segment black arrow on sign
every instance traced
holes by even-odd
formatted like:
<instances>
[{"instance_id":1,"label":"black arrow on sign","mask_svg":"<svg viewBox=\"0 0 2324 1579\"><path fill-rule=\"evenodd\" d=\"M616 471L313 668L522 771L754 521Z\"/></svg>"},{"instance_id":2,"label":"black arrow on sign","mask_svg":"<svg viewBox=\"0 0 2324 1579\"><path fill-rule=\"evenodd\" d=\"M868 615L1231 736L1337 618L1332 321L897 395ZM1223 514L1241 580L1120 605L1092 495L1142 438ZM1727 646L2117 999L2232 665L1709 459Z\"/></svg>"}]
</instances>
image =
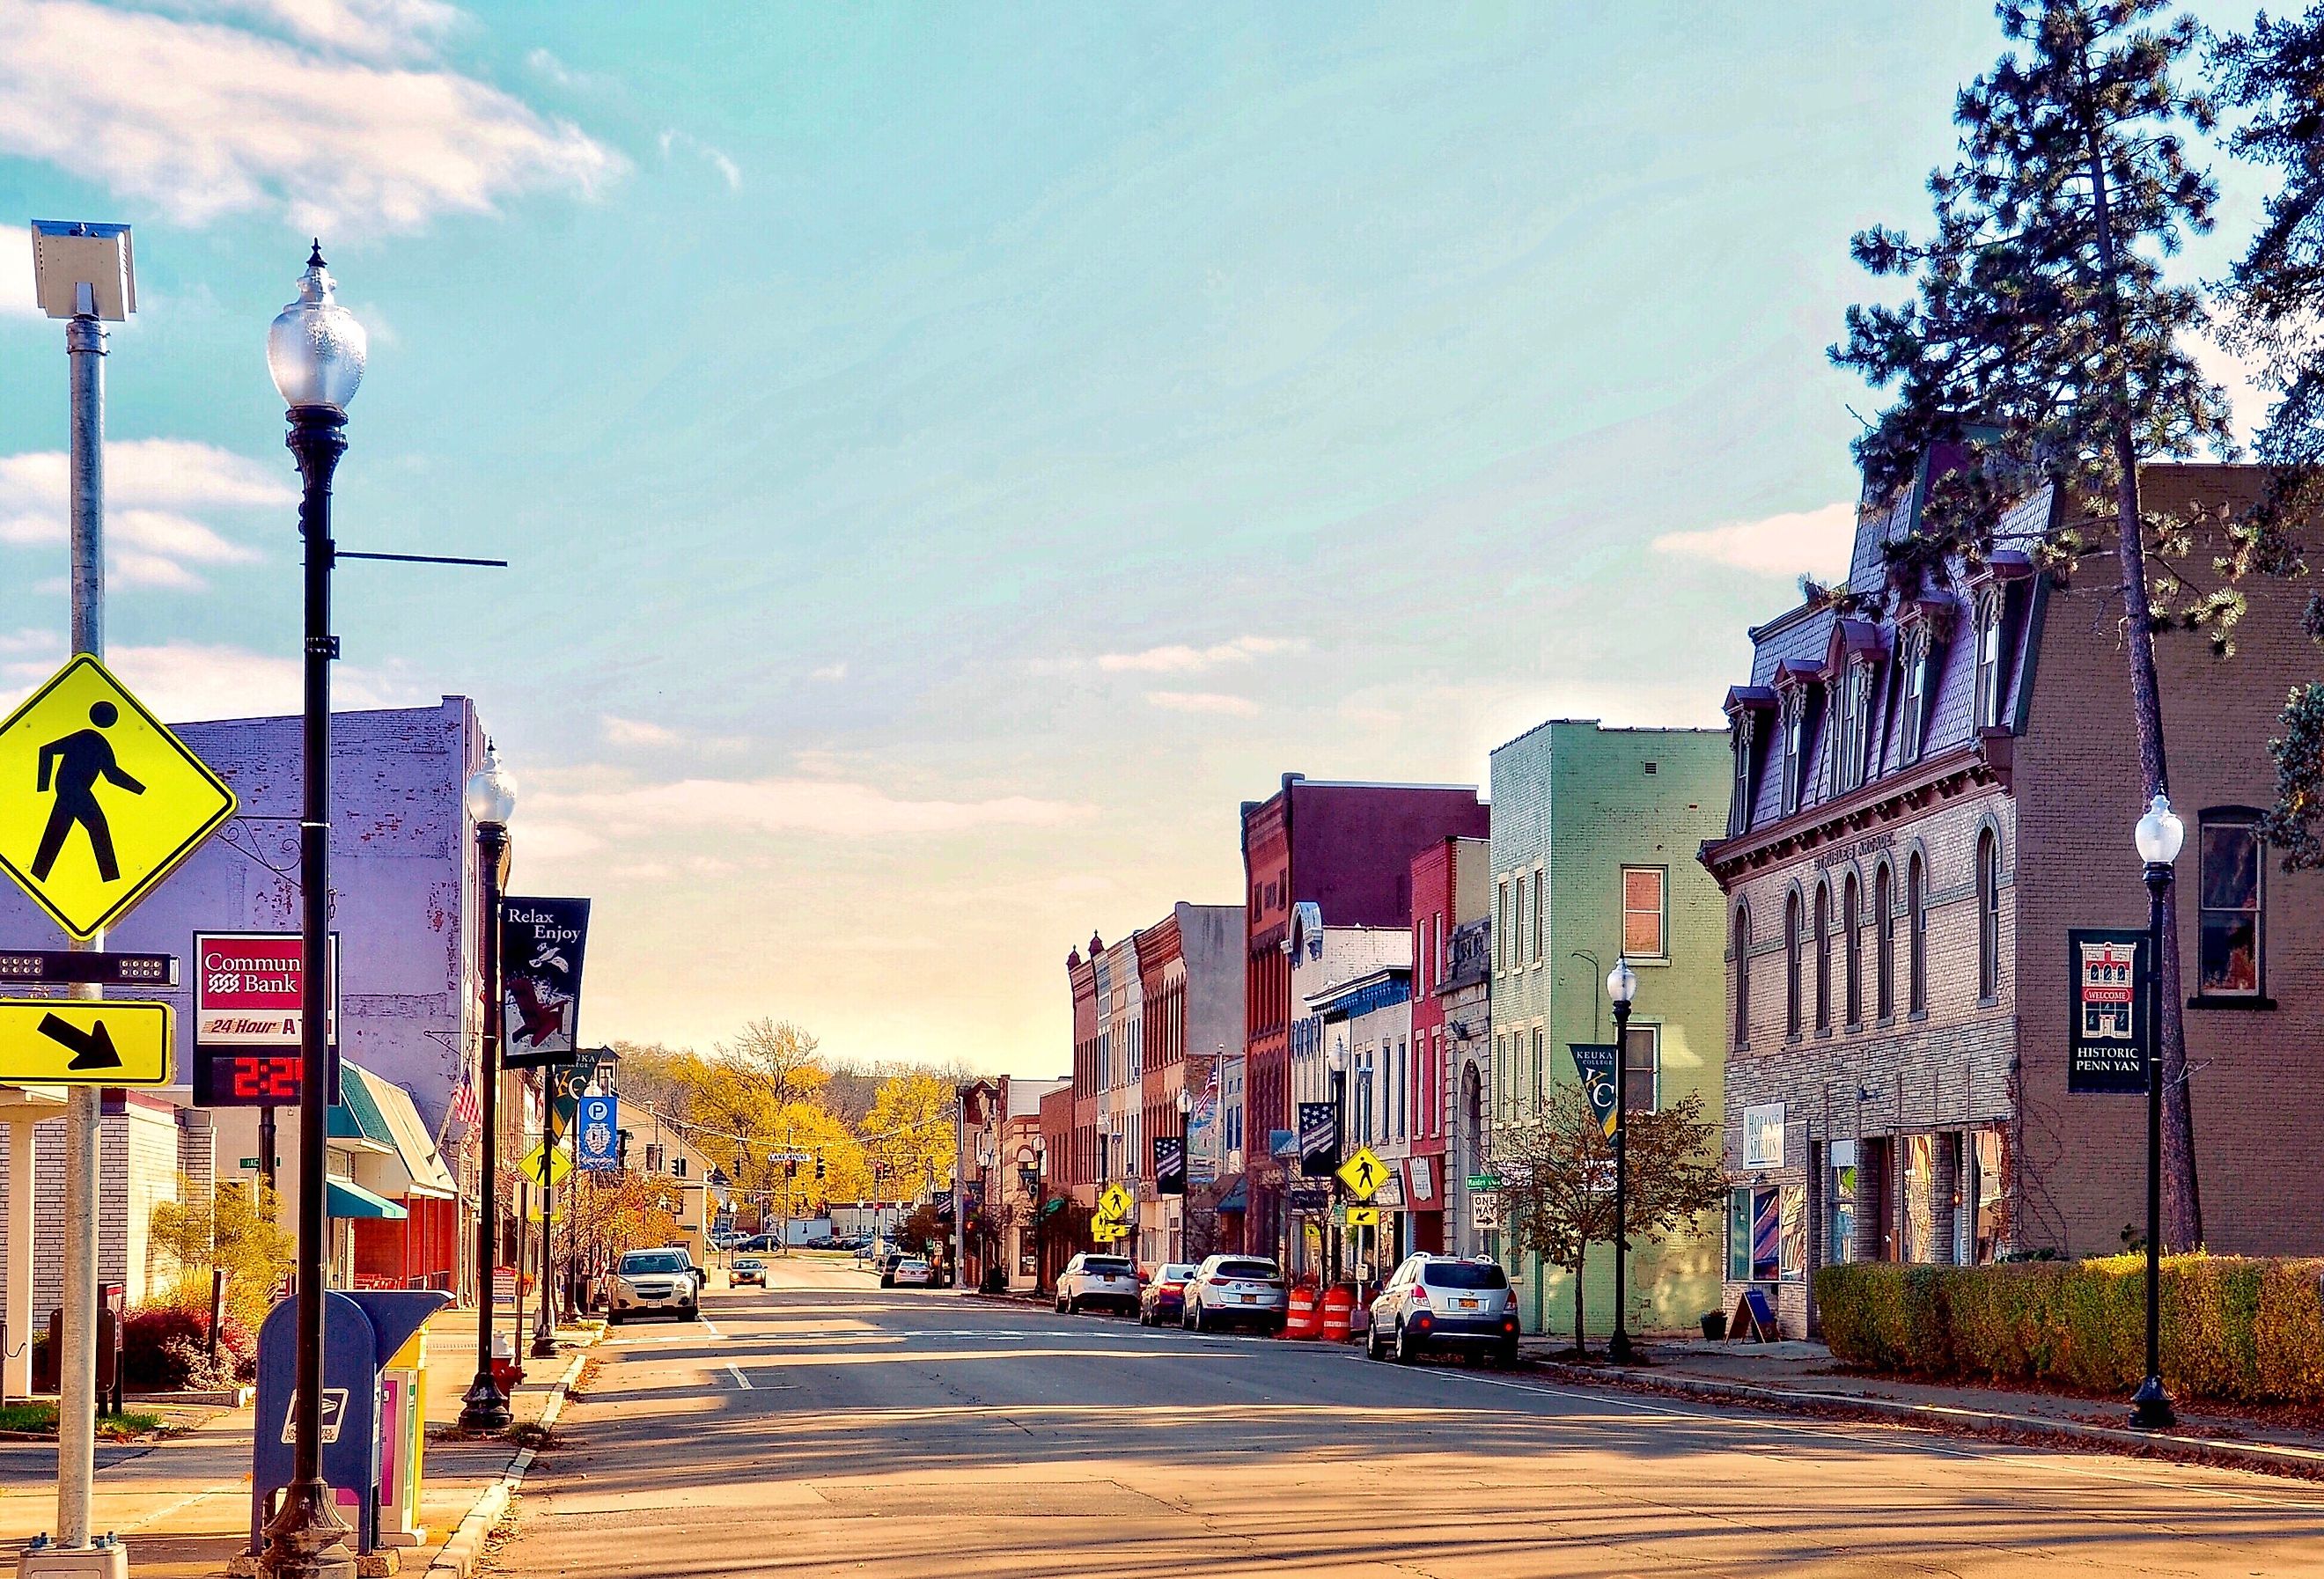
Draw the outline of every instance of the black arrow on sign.
<instances>
[{"instance_id":1,"label":"black arrow on sign","mask_svg":"<svg viewBox=\"0 0 2324 1579\"><path fill-rule=\"evenodd\" d=\"M102 1020L86 1033L54 1014L49 1014L37 1027L39 1033L73 1051L74 1056L67 1068L76 1071L122 1068L123 1062Z\"/></svg>"}]
</instances>

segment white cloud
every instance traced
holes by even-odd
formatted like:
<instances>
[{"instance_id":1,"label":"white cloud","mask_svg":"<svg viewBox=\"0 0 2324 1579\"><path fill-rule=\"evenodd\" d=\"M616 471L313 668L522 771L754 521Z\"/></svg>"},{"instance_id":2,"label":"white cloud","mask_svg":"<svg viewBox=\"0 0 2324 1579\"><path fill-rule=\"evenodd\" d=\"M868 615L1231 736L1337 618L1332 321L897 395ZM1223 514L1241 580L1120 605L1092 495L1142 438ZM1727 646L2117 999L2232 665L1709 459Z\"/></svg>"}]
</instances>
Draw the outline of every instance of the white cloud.
<instances>
[{"instance_id":1,"label":"white cloud","mask_svg":"<svg viewBox=\"0 0 2324 1579\"><path fill-rule=\"evenodd\" d=\"M168 721L290 714L299 711L303 694L303 666L295 656L265 654L233 646L174 641L109 648L105 662L150 709ZM54 672L66 657L66 643L54 632L28 629L0 638L0 688L8 692L10 706ZM355 711L420 704L432 699L394 670L380 671L343 664L334 667L334 710Z\"/></svg>"},{"instance_id":2,"label":"white cloud","mask_svg":"<svg viewBox=\"0 0 2324 1579\"><path fill-rule=\"evenodd\" d=\"M263 557L256 550L228 538L191 512L266 508L288 511L296 505L298 491L286 474L232 452L176 438L115 441L105 448L107 572L124 585L198 590L206 584L191 565L251 563ZM62 545L68 538L69 463L64 451L41 451L0 456L0 542L21 546Z\"/></svg>"},{"instance_id":3,"label":"white cloud","mask_svg":"<svg viewBox=\"0 0 2324 1579\"><path fill-rule=\"evenodd\" d=\"M638 748L672 746L680 743L684 738L677 731L655 723L608 715L601 715L601 732L609 744L622 748Z\"/></svg>"},{"instance_id":4,"label":"white cloud","mask_svg":"<svg viewBox=\"0 0 2324 1579\"><path fill-rule=\"evenodd\" d=\"M659 133L659 145L666 163L670 158L675 148L696 154L721 176L730 190L738 190L742 183L742 173L736 162L724 151L683 131L669 129Z\"/></svg>"},{"instance_id":5,"label":"white cloud","mask_svg":"<svg viewBox=\"0 0 2324 1579\"><path fill-rule=\"evenodd\" d=\"M681 831L728 840L743 836L805 833L847 839L941 835L996 827L1054 827L1089 816L1088 807L1018 795L977 800L907 799L865 783L795 778L727 780L696 778L616 788L539 788L527 798L527 838L543 824L554 827L563 848L586 839L592 849L602 840L647 833Z\"/></svg>"},{"instance_id":6,"label":"white cloud","mask_svg":"<svg viewBox=\"0 0 2324 1579\"><path fill-rule=\"evenodd\" d=\"M815 668L810 673L810 678L816 681L837 682L844 680L849 673L849 665L843 660Z\"/></svg>"},{"instance_id":7,"label":"white cloud","mask_svg":"<svg viewBox=\"0 0 2324 1579\"><path fill-rule=\"evenodd\" d=\"M1830 578L1844 574L1849 567L1856 525L1856 506L1843 501L1809 511L1780 514L1755 521L1729 524L1702 530L1665 533L1655 538L1650 546L1658 553L1704 559L1762 574L1790 576L1806 573Z\"/></svg>"},{"instance_id":8,"label":"white cloud","mask_svg":"<svg viewBox=\"0 0 2324 1579\"><path fill-rule=\"evenodd\" d=\"M36 318L42 317L34 289L32 254L29 226L22 225L0 225L0 318L15 317Z\"/></svg>"},{"instance_id":9,"label":"white cloud","mask_svg":"<svg viewBox=\"0 0 2324 1579\"><path fill-rule=\"evenodd\" d=\"M1153 691L1146 693L1146 699L1151 705L1169 711L1191 713L1242 717L1256 716L1260 711L1259 705L1250 698L1218 693L1174 691Z\"/></svg>"},{"instance_id":10,"label":"white cloud","mask_svg":"<svg viewBox=\"0 0 2324 1579\"><path fill-rule=\"evenodd\" d=\"M1303 650L1307 646L1304 640L1252 636L1244 636L1202 648L1182 644L1162 646L1130 653L1102 654L1096 659L1099 668L1110 672L1193 674L1232 664L1247 663L1264 656Z\"/></svg>"},{"instance_id":11,"label":"white cloud","mask_svg":"<svg viewBox=\"0 0 2324 1579\"><path fill-rule=\"evenodd\" d=\"M146 202L180 223L200 224L225 214L274 209L301 230L413 230L442 212L488 213L509 196L540 186L592 194L620 174L624 161L568 122L548 119L496 87L426 61L437 19L458 14L426 0L226 0L204 9L204 15L255 17L292 36L288 40L219 23L115 10L79 0L18 0L0 8L0 151L49 162Z\"/></svg>"}]
</instances>

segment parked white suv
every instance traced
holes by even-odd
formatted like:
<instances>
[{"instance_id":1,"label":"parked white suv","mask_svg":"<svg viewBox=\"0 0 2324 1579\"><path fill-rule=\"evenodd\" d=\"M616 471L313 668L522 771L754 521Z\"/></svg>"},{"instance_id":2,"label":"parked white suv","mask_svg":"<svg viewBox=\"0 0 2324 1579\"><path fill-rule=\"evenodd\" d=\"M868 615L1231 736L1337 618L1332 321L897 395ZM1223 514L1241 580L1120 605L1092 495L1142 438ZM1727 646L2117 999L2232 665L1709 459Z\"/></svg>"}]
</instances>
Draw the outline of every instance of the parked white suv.
<instances>
[{"instance_id":1,"label":"parked white suv","mask_svg":"<svg viewBox=\"0 0 2324 1579\"><path fill-rule=\"evenodd\" d=\"M1139 1304L1140 1284L1135 1265L1128 1257L1084 1253L1074 1256L1058 1277L1056 1305L1058 1313L1075 1314L1091 1306L1111 1307L1126 1314L1136 1314Z\"/></svg>"},{"instance_id":2,"label":"parked white suv","mask_svg":"<svg viewBox=\"0 0 2324 1579\"><path fill-rule=\"evenodd\" d=\"M1194 1331L1208 1331L1229 1326L1250 1326L1265 1332L1280 1334L1287 1320L1287 1286L1276 1262L1265 1257L1229 1253L1206 1258L1184 1290L1181 1325Z\"/></svg>"},{"instance_id":3,"label":"parked white suv","mask_svg":"<svg viewBox=\"0 0 2324 1579\"><path fill-rule=\"evenodd\" d=\"M1400 1264L1374 1301L1367 1337L1367 1354L1376 1360L1390 1354L1406 1363L1431 1352L1446 1350L1480 1354L1504 1367L1517 1359L1519 1327L1514 1296L1502 1267L1493 1260L1416 1253Z\"/></svg>"}]
</instances>

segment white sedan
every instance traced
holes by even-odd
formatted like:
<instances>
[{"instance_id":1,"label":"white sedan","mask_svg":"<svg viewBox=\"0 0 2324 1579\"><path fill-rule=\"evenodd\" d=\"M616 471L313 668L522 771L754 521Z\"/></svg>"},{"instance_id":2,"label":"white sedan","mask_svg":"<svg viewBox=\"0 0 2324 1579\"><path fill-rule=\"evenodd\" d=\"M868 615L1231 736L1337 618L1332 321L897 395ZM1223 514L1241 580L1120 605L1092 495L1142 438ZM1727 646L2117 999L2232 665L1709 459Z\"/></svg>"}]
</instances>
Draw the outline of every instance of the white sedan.
<instances>
[{"instance_id":1,"label":"white sedan","mask_svg":"<svg viewBox=\"0 0 2324 1579\"><path fill-rule=\"evenodd\" d=\"M890 1275L894 1286L901 1287L908 1285L925 1288L934 1286L934 1274L930 1263L924 1258L904 1258L897 1262Z\"/></svg>"}]
</instances>

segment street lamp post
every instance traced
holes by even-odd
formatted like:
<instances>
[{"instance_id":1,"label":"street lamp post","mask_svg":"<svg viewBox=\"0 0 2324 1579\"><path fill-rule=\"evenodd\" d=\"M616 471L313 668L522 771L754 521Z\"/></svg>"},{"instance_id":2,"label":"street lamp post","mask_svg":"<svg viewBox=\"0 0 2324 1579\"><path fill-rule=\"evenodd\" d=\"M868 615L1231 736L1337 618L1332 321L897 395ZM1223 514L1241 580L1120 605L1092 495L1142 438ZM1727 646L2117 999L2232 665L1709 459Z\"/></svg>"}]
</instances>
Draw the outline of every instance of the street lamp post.
<instances>
[{"instance_id":1,"label":"street lamp post","mask_svg":"<svg viewBox=\"0 0 2324 1579\"><path fill-rule=\"evenodd\" d=\"M553 1359L558 1351L555 1335L555 1317L552 1307L554 1278L554 1143L552 1139L555 1097L553 1074L545 1068L540 1075L543 1106L541 1190L542 1226L540 1251L540 1299L530 1356L538 1359Z\"/></svg>"},{"instance_id":2,"label":"street lamp post","mask_svg":"<svg viewBox=\"0 0 2324 1579\"><path fill-rule=\"evenodd\" d=\"M2158 793L2135 828L2135 839L2149 895L2148 981L2146 1042L2146 1254L2144 1273L2145 1374L2133 1399L2133 1425L2144 1429L2168 1429L2175 1424L2174 1410L2160 1374L2161 1143L2163 1094L2161 1033L2161 963L2166 902L2173 882L2174 864L2183 841L2184 823L2173 813L2167 795Z\"/></svg>"},{"instance_id":3,"label":"street lamp post","mask_svg":"<svg viewBox=\"0 0 2324 1579\"><path fill-rule=\"evenodd\" d=\"M1176 1106L1180 1120L1180 1179L1178 1226L1173 1256L1183 1262L1185 1253L1188 1187L1191 1181L1191 1157L1188 1141L1190 1117L1194 1103L1191 1093L1182 1085L1176 1097Z\"/></svg>"},{"instance_id":4,"label":"street lamp post","mask_svg":"<svg viewBox=\"0 0 2324 1579\"><path fill-rule=\"evenodd\" d=\"M1331 1181L1332 1198L1336 1204L1341 1187L1335 1170L1343 1158L1345 1121L1344 1112L1348 1053L1343 1044L1334 1043L1326 1052L1325 1060L1333 1117L1333 1153L1335 1172ZM1331 1281L1336 1285L1342 1274L1344 1231L1334 1228L1331 1235L1333 1247L1330 1270Z\"/></svg>"},{"instance_id":5,"label":"street lamp post","mask_svg":"<svg viewBox=\"0 0 2324 1579\"><path fill-rule=\"evenodd\" d=\"M1627 1327L1626 1281L1627 1261L1627 1028L1638 980L1625 959L1619 957L1606 978L1606 988L1612 1006L1616 1033L1614 1064L1616 1124L1613 1135L1615 1174L1615 1234L1614 1325L1609 1345L1609 1356L1613 1363L1630 1364L1635 1357Z\"/></svg>"},{"instance_id":6,"label":"street lamp post","mask_svg":"<svg viewBox=\"0 0 2324 1579\"><path fill-rule=\"evenodd\" d=\"M327 1137L329 1074L327 951L329 917L329 666L338 648L330 628L330 576L335 556L330 512L332 478L345 446L345 410L364 372L368 337L355 317L340 306L317 241L300 284L300 296L272 322L266 346L271 374L289 410L288 443L301 473L300 530L304 543L304 677L300 849L302 1008L296 1297L297 1343L292 1481L267 1529L259 1569L274 1579L353 1579L357 1565L345 1540L348 1529L322 1476L324 1296L327 1270Z\"/></svg>"},{"instance_id":7,"label":"street lamp post","mask_svg":"<svg viewBox=\"0 0 2324 1579\"><path fill-rule=\"evenodd\" d=\"M476 1372L466 1395L459 1422L463 1429L483 1432L504 1430L512 1421L509 1403L492 1372L492 1339L497 1244L500 1058L503 1015L501 948L503 869L509 852L508 823L515 806L516 785L488 742L484 763L466 781L465 798L467 812L475 824L484 889L481 959L484 1003L478 1077L481 1091L479 1198L477 1210L477 1257L480 1279Z\"/></svg>"}]
</instances>

